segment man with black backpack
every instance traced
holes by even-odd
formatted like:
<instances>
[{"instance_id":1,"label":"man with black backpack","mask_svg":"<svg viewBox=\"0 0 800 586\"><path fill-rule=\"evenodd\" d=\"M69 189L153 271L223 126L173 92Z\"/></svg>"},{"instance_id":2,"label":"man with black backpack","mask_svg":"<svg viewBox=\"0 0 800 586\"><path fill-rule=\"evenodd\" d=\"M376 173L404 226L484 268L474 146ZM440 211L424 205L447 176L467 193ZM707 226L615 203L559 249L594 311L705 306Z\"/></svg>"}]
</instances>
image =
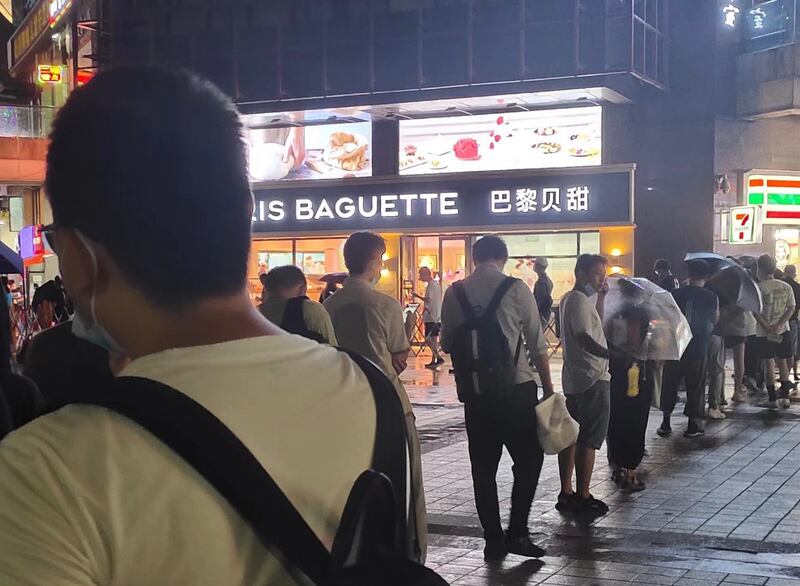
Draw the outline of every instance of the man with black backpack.
<instances>
[{"instance_id":1,"label":"man with black backpack","mask_svg":"<svg viewBox=\"0 0 800 586\"><path fill-rule=\"evenodd\" d=\"M477 266L472 275L448 289L443 302L441 342L443 350L451 355L459 398L464 404L476 506L486 541L484 556L488 559L498 559L509 553L539 558L546 552L529 540L528 517L543 463L543 452L537 439L537 423L534 409L539 399L534 367L539 374L545 398L553 393L546 343L542 334L540 319L533 296L524 281L503 275L502 271L508 259L508 249L501 237L490 235L479 239L473 247L473 259ZM514 482L508 531L504 534L501 524L496 483L497 469L504 444L513 459Z\"/></svg>"},{"instance_id":2,"label":"man with black backpack","mask_svg":"<svg viewBox=\"0 0 800 586\"><path fill-rule=\"evenodd\" d=\"M258 313L246 290L253 204L241 121L232 103L213 85L176 68L130 67L107 70L73 91L54 122L47 160L46 189L55 220L44 233L59 258L66 289L75 305L74 335L131 360L105 392L34 420L0 442L0 584L59 584L103 586L113 584L178 584L198 586L343 583L395 584L397 575L426 574L411 558L406 493L407 443L403 410L390 381L362 358L283 332Z\"/></svg>"},{"instance_id":3,"label":"man with black backpack","mask_svg":"<svg viewBox=\"0 0 800 586\"><path fill-rule=\"evenodd\" d=\"M321 304L307 297L307 280L301 269L293 265L289 265L274 268L267 273L264 279L264 299L258 308L266 318L286 331L323 343L336 346L337 342L333 326L329 314Z\"/></svg>"}]
</instances>

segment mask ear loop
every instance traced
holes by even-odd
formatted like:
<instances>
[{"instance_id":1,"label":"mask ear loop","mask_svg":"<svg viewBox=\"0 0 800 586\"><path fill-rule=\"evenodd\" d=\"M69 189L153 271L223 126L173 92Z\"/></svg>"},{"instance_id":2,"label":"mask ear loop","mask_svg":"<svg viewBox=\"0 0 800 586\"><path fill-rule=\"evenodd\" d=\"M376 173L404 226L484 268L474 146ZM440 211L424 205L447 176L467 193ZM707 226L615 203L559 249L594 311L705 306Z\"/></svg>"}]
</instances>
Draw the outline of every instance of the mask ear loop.
<instances>
[{"instance_id":1,"label":"mask ear loop","mask_svg":"<svg viewBox=\"0 0 800 586\"><path fill-rule=\"evenodd\" d=\"M92 293L90 299L90 312L92 320L95 325L99 324L96 312L96 304L97 282L99 271L99 266L94 248L89 243L88 239L80 230L73 230L86 249L91 259L93 267L93 278Z\"/></svg>"}]
</instances>

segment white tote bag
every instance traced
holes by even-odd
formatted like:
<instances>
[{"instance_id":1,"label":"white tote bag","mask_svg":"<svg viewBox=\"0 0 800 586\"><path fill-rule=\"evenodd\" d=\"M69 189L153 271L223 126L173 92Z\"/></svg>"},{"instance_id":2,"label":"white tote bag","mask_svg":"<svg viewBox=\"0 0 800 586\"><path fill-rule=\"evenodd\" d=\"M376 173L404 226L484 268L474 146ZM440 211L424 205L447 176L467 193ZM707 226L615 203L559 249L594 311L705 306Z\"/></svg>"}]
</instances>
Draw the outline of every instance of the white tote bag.
<instances>
[{"instance_id":1,"label":"white tote bag","mask_svg":"<svg viewBox=\"0 0 800 586\"><path fill-rule=\"evenodd\" d=\"M567 409L565 396L560 393L555 393L538 404L535 408L538 426L537 433L540 444L545 454L554 455L576 443L579 432L579 425L570 415Z\"/></svg>"}]
</instances>

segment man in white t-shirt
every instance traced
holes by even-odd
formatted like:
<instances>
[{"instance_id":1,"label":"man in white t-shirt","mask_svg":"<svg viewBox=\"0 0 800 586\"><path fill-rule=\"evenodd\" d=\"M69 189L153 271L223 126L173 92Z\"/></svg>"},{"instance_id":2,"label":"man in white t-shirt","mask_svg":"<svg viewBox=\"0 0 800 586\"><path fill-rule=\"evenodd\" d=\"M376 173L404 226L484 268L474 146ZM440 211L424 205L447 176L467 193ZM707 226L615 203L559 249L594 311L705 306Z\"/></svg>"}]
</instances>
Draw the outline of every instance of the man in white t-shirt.
<instances>
[{"instance_id":1,"label":"man in white t-shirt","mask_svg":"<svg viewBox=\"0 0 800 586\"><path fill-rule=\"evenodd\" d=\"M562 487L557 506L558 510L603 513L608 511L607 505L589 493L596 452L601 446L607 434L610 411L610 379L607 342L603 330L602 317L605 298L608 288L606 281L606 258L596 255L584 254L578 257L575 268L575 287L562 298L560 304L561 334L563 353L562 384L570 414L581 425L577 444L558 454ZM576 476L576 490L572 488L573 469Z\"/></svg>"},{"instance_id":2,"label":"man in white t-shirt","mask_svg":"<svg viewBox=\"0 0 800 586\"><path fill-rule=\"evenodd\" d=\"M426 364L426 368L434 369L445 362L439 352L438 338L441 331L441 320L442 292L440 283L434 279L432 272L428 267L420 267L419 272L419 280L426 283L426 287L424 297L414 293L413 295L424 302L423 319L425 340L432 353L432 359L430 363Z\"/></svg>"},{"instance_id":3,"label":"man in white t-shirt","mask_svg":"<svg viewBox=\"0 0 800 586\"><path fill-rule=\"evenodd\" d=\"M755 314L757 325L753 348L759 359L763 361L768 395L767 400L759 404L759 406L773 409L779 406L786 409L790 407L789 391L793 388L789 380L789 360L793 358L794 352L791 341L789 320L794 311L796 304L793 290L789 284L774 277L776 267L774 259L765 254L760 256L757 262L759 285L763 302L763 308L761 314ZM775 390L775 371L776 361L779 370L780 388Z\"/></svg>"},{"instance_id":4,"label":"man in white t-shirt","mask_svg":"<svg viewBox=\"0 0 800 586\"><path fill-rule=\"evenodd\" d=\"M130 360L120 375L147 378L169 385L204 406L232 430L270 474L325 546L330 548L353 482L371 463L376 419L374 399L364 375L347 356L333 348L281 332L254 308L246 290L252 204L239 117L232 103L214 86L184 72L140 67L106 71L72 93L55 120L47 163L47 192L56 222L45 232L59 258L65 286L76 307L74 333ZM42 585L179 584L196 586L298 584L277 555L263 545L251 527L215 489L180 457L144 429L116 412L88 405L71 405L36 420L0 442L0 585Z\"/></svg>"}]
</instances>

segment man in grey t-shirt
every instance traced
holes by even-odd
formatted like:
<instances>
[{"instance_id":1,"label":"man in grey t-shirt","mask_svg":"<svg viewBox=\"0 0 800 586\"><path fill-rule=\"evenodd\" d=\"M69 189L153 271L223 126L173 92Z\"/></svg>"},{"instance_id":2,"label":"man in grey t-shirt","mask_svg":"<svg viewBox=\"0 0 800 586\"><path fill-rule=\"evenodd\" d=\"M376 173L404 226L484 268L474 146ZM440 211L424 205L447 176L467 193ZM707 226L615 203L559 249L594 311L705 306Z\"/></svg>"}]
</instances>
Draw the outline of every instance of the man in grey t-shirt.
<instances>
[{"instance_id":1,"label":"man in grey t-shirt","mask_svg":"<svg viewBox=\"0 0 800 586\"><path fill-rule=\"evenodd\" d=\"M560 308L563 361L562 383L570 415L581 425L577 444L559 453L559 463L562 487L557 504L557 510L603 513L608 511L607 504L589 494L596 451L601 447L607 433L610 413L610 376L608 362L608 349L602 323L602 312L607 291L606 274L607 261L603 256L584 254L577 259L575 270L575 287L562 298ZM572 488L573 469L576 476L576 490Z\"/></svg>"}]
</instances>

